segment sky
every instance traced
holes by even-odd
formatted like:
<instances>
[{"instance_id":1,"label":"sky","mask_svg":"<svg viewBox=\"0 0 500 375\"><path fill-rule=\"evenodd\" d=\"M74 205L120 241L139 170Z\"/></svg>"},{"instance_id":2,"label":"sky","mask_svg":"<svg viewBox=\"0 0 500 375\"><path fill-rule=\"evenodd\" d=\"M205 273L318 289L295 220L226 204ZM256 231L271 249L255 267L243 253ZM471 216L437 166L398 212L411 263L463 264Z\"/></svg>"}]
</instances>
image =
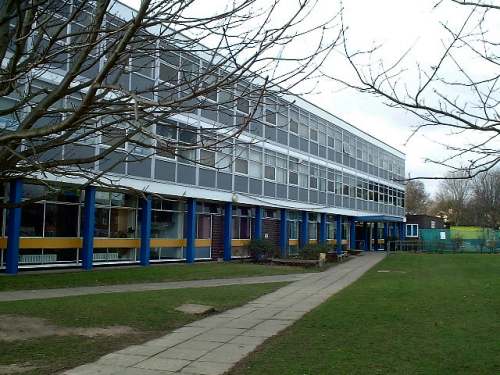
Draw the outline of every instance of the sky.
<instances>
[{"instance_id":1,"label":"sky","mask_svg":"<svg viewBox=\"0 0 500 375\"><path fill-rule=\"evenodd\" d=\"M449 3L435 7L437 0L350 0L342 2L338 0L317 0L316 6L308 16L306 23L311 25L320 23L327 17L335 15L342 5L344 10L344 24L348 26L347 36L349 50L365 50L377 45L382 46L377 56L387 64L394 61L411 47L411 52L404 62L415 69L417 63L431 66L437 63L446 36L441 21L452 27L457 27L466 15L463 8ZM313 91L305 95L306 99L405 153L406 157L406 171L411 177L430 176L442 176L447 172L444 168L425 162L425 158L440 158L447 154L440 143L448 140L456 144L465 144L465 137L453 137L444 131L436 130L420 133L407 140L417 122L415 118L403 111L387 107L381 98L358 92L330 79L320 78L308 85L304 91ZM338 49L323 65L322 69L325 73L339 77L350 82L355 82L355 75L342 56L342 50ZM205 16L228 4L225 0L198 1L192 10L192 14ZM307 50L314 42L312 35L310 40L302 38L289 47L296 51ZM423 180L428 191L433 194L437 191L439 181ZM416 77L408 74L406 82L410 87L416 83ZM128 4L136 8L140 0L124 0ZM298 0L285 0L285 4L291 4ZM282 17L286 17L285 10Z\"/></svg>"}]
</instances>

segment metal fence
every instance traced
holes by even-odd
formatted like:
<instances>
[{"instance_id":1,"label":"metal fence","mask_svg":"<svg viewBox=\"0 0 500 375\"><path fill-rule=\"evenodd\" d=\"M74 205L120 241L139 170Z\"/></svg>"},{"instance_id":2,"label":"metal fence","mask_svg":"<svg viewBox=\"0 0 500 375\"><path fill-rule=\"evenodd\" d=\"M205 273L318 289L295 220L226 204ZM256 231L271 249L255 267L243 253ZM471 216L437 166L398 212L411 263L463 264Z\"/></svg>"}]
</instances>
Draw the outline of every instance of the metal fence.
<instances>
[{"instance_id":1,"label":"metal fence","mask_svg":"<svg viewBox=\"0 0 500 375\"><path fill-rule=\"evenodd\" d=\"M409 239L402 241L389 241L388 246L388 251L407 251L430 252L450 252L461 253L465 252L480 253L500 253L500 231L488 228L470 227L452 227L449 229L421 229L419 235L419 239Z\"/></svg>"}]
</instances>

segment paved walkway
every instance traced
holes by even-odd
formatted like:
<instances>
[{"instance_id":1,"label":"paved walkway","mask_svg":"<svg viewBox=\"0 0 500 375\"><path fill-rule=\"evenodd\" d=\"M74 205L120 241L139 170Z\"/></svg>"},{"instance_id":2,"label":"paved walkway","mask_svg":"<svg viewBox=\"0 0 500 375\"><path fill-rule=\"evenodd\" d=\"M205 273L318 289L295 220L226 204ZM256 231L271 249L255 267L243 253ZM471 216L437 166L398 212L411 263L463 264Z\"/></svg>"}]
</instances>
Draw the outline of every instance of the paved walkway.
<instances>
[{"instance_id":1,"label":"paved walkway","mask_svg":"<svg viewBox=\"0 0 500 375\"><path fill-rule=\"evenodd\" d=\"M81 366L64 373L69 375L112 374L132 375L136 374L151 375L183 374L188 375L218 375L223 374L239 361L245 357L268 338L278 333L289 326L337 292L356 280L384 257L385 253L368 253L321 273L311 274L303 279L257 299L241 307L199 320L178 329L164 336L140 345L131 346L120 351L103 356L97 362Z\"/></svg>"},{"instance_id":2,"label":"paved walkway","mask_svg":"<svg viewBox=\"0 0 500 375\"><path fill-rule=\"evenodd\" d=\"M292 274L265 276L217 279L198 280L171 282L145 283L110 285L86 287L62 288L31 290L12 291L0 292L0 302L40 299L75 296L96 294L126 292L147 291L190 288L214 287L232 285L259 284L263 283L284 282L294 282L308 277L312 273L301 273L297 274Z\"/></svg>"}]
</instances>

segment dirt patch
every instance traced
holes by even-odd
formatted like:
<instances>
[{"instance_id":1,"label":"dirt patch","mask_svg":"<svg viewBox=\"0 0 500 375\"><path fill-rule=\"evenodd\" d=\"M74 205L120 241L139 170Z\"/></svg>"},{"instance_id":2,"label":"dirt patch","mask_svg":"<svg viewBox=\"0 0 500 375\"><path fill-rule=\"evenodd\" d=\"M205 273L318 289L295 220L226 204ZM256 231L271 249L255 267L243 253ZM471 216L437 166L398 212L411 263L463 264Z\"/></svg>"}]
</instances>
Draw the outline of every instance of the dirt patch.
<instances>
[{"instance_id":1,"label":"dirt patch","mask_svg":"<svg viewBox=\"0 0 500 375\"><path fill-rule=\"evenodd\" d=\"M88 337L105 336L112 336L130 334L136 332L131 327L125 326L114 326L98 328L84 328L62 327L50 323L46 319L22 316L10 315L0 315L0 340L5 341L25 340L35 338L50 336L64 336L75 335Z\"/></svg>"},{"instance_id":2,"label":"dirt patch","mask_svg":"<svg viewBox=\"0 0 500 375\"><path fill-rule=\"evenodd\" d=\"M24 365L13 364L9 365L0 365L0 374L3 375L18 374L32 370L36 369L36 367L32 366Z\"/></svg>"}]
</instances>

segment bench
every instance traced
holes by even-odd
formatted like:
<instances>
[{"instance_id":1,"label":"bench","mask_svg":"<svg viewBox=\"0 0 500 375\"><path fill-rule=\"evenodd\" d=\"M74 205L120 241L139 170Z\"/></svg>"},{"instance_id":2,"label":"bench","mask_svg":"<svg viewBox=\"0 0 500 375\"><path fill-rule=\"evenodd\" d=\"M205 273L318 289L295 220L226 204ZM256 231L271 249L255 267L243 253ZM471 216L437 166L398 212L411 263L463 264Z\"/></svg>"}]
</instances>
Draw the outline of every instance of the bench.
<instances>
[{"instance_id":1,"label":"bench","mask_svg":"<svg viewBox=\"0 0 500 375\"><path fill-rule=\"evenodd\" d=\"M319 266L320 261L318 260L312 260L292 259L272 258L271 261L272 264L276 264L294 266L310 267Z\"/></svg>"},{"instance_id":2,"label":"bench","mask_svg":"<svg viewBox=\"0 0 500 375\"><path fill-rule=\"evenodd\" d=\"M19 263L22 264L41 264L56 263L57 259L57 255L55 254L28 254L24 255L20 255L19 258Z\"/></svg>"},{"instance_id":3,"label":"bench","mask_svg":"<svg viewBox=\"0 0 500 375\"><path fill-rule=\"evenodd\" d=\"M94 253L93 256L93 260L96 261L111 261L118 260L119 258L118 253Z\"/></svg>"},{"instance_id":4,"label":"bench","mask_svg":"<svg viewBox=\"0 0 500 375\"><path fill-rule=\"evenodd\" d=\"M348 252L349 254L356 255L361 255L363 252L363 250L353 249L349 249Z\"/></svg>"}]
</instances>

